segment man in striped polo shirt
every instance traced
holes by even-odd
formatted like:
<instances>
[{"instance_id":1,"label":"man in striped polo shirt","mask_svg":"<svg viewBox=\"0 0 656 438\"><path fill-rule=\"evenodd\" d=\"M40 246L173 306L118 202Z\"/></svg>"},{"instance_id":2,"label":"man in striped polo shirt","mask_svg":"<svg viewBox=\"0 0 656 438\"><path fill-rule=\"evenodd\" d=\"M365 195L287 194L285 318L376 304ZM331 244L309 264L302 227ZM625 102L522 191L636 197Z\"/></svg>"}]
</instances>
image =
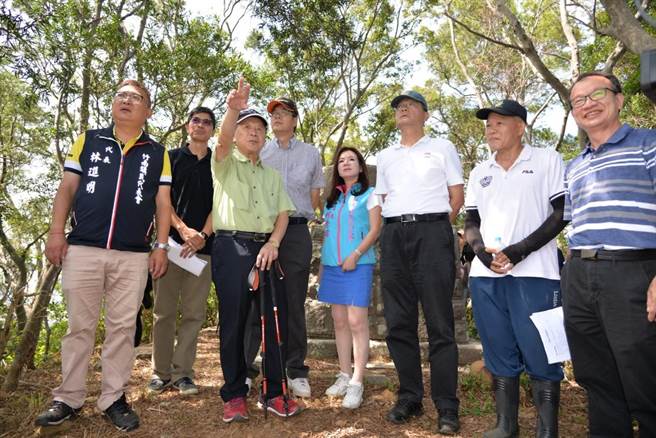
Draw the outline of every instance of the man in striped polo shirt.
<instances>
[{"instance_id":1,"label":"man in striped polo shirt","mask_svg":"<svg viewBox=\"0 0 656 438\"><path fill-rule=\"evenodd\" d=\"M571 219L572 226L568 236L571 257L562 274L562 283L566 330L577 382L586 389L589 403L589 432L592 437L632 437L632 417L638 421L641 437L656 437L656 273L656 130L635 129L620 122L619 115L624 99L619 81L614 75L591 71L578 77L570 90L572 113L579 127L586 132L589 142L581 154L570 162L565 173L566 201L564 219Z\"/></svg>"}]
</instances>

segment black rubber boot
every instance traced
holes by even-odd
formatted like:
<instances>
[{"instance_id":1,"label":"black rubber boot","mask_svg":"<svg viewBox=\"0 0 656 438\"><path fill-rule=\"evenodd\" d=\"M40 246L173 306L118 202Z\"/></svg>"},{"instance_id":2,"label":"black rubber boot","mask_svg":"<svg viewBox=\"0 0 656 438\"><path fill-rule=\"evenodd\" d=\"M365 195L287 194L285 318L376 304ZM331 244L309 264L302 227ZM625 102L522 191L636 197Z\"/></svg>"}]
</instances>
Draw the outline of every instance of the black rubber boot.
<instances>
[{"instance_id":1,"label":"black rubber boot","mask_svg":"<svg viewBox=\"0 0 656 438\"><path fill-rule=\"evenodd\" d=\"M531 379L531 383L533 398L537 412L536 437L541 438L558 438L558 419L560 395L560 381L548 381Z\"/></svg>"},{"instance_id":2,"label":"black rubber boot","mask_svg":"<svg viewBox=\"0 0 656 438\"><path fill-rule=\"evenodd\" d=\"M497 419L496 427L494 429L487 431L483 434L483 438L515 438L519 436L518 414L519 402L519 377L508 377L494 376L493 381L493 390L495 395Z\"/></svg>"}]
</instances>

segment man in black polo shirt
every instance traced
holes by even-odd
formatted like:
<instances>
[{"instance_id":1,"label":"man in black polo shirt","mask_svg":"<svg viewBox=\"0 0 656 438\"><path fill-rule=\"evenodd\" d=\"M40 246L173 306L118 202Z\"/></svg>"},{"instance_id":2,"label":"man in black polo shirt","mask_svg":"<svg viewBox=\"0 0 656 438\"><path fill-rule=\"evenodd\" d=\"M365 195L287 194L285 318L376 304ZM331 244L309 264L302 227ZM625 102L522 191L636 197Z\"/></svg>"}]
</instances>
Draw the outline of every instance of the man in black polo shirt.
<instances>
[{"instance_id":1,"label":"man in black polo shirt","mask_svg":"<svg viewBox=\"0 0 656 438\"><path fill-rule=\"evenodd\" d=\"M206 306L211 280L211 269L207 265L198 277L173 263L169 263L168 273L154 284L155 296L153 314L153 350L152 354L153 376L147 388L149 392L160 393L171 384L183 395L198 394L198 389L193 381L198 332L206 318ZM173 207L170 236L183 247L182 256L190 256L194 254L206 262L210 263L212 225L211 216L213 193L210 163L211 151L208 147L208 141L214 135L215 115L209 108L197 107L189 113L186 129L189 136L189 144L169 152L172 169L172 182L171 199ZM178 310L178 301L180 301L181 313L176 342L176 325Z\"/></svg>"}]
</instances>

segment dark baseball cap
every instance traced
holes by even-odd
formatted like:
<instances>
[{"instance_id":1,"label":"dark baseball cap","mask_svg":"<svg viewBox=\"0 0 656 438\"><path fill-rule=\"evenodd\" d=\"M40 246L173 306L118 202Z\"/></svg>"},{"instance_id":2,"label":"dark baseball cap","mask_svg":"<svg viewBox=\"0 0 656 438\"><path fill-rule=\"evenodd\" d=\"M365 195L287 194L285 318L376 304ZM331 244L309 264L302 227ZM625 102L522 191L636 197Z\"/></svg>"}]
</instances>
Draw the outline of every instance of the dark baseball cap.
<instances>
[{"instance_id":1,"label":"dark baseball cap","mask_svg":"<svg viewBox=\"0 0 656 438\"><path fill-rule=\"evenodd\" d=\"M507 99L502 101L501 105L497 107L479 109L476 113L476 117L483 120L487 120L490 113L495 113L506 116L514 116L518 117L524 121L524 123L527 123L527 112L526 108L514 100Z\"/></svg>"},{"instance_id":2,"label":"dark baseball cap","mask_svg":"<svg viewBox=\"0 0 656 438\"><path fill-rule=\"evenodd\" d=\"M253 109L248 109L240 111L237 121L237 124L239 124L245 120L251 117L256 117L263 121L265 127L268 127L268 123L265 117L258 112L257 110Z\"/></svg>"},{"instance_id":3,"label":"dark baseball cap","mask_svg":"<svg viewBox=\"0 0 656 438\"><path fill-rule=\"evenodd\" d=\"M292 113L294 117L298 117L298 111L296 103L292 100L286 97L280 97L270 101L267 106L267 111L271 114L276 107L280 105L284 108Z\"/></svg>"},{"instance_id":4,"label":"dark baseball cap","mask_svg":"<svg viewBox=\"0 0 656 438\"><path fill-rule=\"evenodd\" d=\"M415 101L420 103L425 111L428 112L428 107L427 102L423 95L413 90L406 90L399 95L394 98L391 102L391 107L396 109L400 101L407 98Z\"/></svg>"}]
</instances>

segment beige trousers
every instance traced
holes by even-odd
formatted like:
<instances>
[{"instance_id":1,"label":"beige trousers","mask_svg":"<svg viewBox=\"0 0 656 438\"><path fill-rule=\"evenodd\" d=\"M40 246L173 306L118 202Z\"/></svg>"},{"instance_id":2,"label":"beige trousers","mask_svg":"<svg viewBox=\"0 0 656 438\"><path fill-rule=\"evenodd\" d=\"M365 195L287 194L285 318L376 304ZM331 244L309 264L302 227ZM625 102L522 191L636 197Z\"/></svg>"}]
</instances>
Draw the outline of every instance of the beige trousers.
<instances>
[{"instance_id":1,"label":"beige trousers","mask_svg":"<svg viewBox=\"0 0 656 438\"><path fill-rule=\"evenodd\" d=\"M198 334L206 318L207 299L211 283L211 274L210 255L199 255L197 256L208 262L200 276L196 276L173 263L169 263L167 273L154 283L153 334L153 351L152 356L153 374L163 380L170 379L174 382L183 377L194 378L193 366L196 356ZM176 343L176 325L179 303L181 316L179 323Z\"/></svg>"},{"instance_id":2,"label":"beige trousers","mask_svg":"<svg viewBox=\"0 0 656 438\"><path fill-rule=\"evenodd\" d=\"M101 354L102 374L101 394L97 402L98 407L104 411L126 391L134 360L134 339L137 312L141 304L148 273L148 253L122 251L76 245L70 245L62 265L62 289L66 301L68 317L68 332L62 339L62 384L53 390L53 398L75 408L81 407L86 397L86 377L95 343L95 334L103 299L105 303L104 310L105 337Z\"/></svg>"}]
</instances>

